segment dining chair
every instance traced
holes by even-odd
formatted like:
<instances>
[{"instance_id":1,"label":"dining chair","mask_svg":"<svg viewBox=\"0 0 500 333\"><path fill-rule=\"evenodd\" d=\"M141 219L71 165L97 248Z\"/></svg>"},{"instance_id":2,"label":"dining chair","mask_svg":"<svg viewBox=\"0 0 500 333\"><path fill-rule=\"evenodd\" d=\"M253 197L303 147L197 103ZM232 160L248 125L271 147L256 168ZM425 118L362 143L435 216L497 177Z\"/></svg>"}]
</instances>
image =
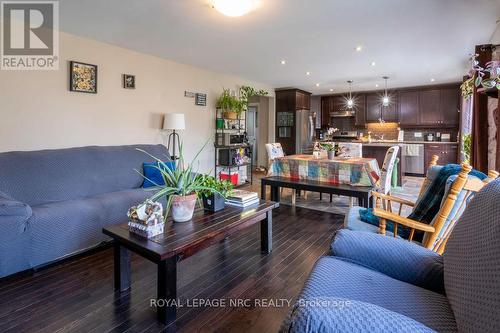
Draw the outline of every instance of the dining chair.
<instances>
[{"instance_id":1,"label":"dining chair","mask_svg":"<svg viewBox=\"0 0 500 333\"><path fill-rule=\"evenodd\" d=\"M378 191L380 193L386 194L386 195L391 193L392 185L392 180L393 172L400 147L398 146L391 146L387 151L381 168L381 172L380 187Z\"/></svg>"},{"instance_id":2,"label":"dining chair","mask_svg":"<svg viewBox=\"0 0 500 333\"><path fill-rule=\"evenodd\" d=\"M284 151L281 145L281 143L266 143L265 145L268 156L268 169L269 171L271 167L274 160L278 158L281 158L285 156ZM292 201L292 205L295 205L296 201L296 190L292 188L292 195L291 199ZM280 190L280 195L282 195L283 189L282 187Z\"/></svg>"}]
</instances>

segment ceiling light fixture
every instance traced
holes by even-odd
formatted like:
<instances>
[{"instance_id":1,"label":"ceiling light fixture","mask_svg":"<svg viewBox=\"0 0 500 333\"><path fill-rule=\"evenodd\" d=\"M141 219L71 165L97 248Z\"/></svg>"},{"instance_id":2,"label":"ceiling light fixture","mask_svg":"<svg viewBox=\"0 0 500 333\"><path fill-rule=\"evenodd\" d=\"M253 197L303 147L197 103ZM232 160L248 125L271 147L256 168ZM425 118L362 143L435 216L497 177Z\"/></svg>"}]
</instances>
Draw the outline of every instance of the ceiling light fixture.
<instances>
[{"instance_id":1,"label":"ceiling light fixture","mask_svg":"<svg viewBox=\"0 0 500 333\"><path fill-rule=\"evenodd\" d=\"M375 60L374 62L373 60L371 63L371 66L375 66L376 64Z\"/></svg>"},{"instance_id":2,"label":"ceiling light fixture","mask_svg":"<svg viewBox=\"0 0 500 333\"><path fill-rule=\"evenodd\" d=\"M212 7L222 14L229 17L238 17L247 14L258 7L258 0L211 0Z\"/></svg>"},{"instance_id":3,"label":"ceiling light fixture","mask_svg":"<svg viewBox=\"0 0 500 333\"><path fill-rule=\"evenodd\" d=\"M306 74L308 77L311 73L310 72L306 72Z\"/></svg>"},{"instance_id":4,"label":"ceiling light fixture","mask_svg":"<svg viewBox=\"0 0 500 333\"><path fill-rule=\"evenodd\" d=\"M389 78L388 76L384 76L383 78L385 81L385 90L384 95L382 99L382 104L384 107L388 107L390 103L390 100L388 95L387 86L387 81Z\"/></svg>"},{"instance_id":5,"label":"ceiling light fixture","mask_svg":"<svg viewBox=\"0 0 500 333\"><path fill-rule=\"evenodd\" d=\"M316 83L316 87L319 87L320 85L320 83Z\"/></svg>"},{"instance_id":6,"label":"ceiling light fixture","mask_svg":"<svg viewBox=\"0 0 500 333\"><path fill-rule=\"evenodd\" d=\"M282 60L280 61L281 65L285 65L286 64L286 60Z\"/></svg>"},{"instance_id":7,"label":"ceiling light fixture","mask_svg":"<svg viewBox=\"0 0 500 333\"><path fill-rule=\"evenodd\" d=\"M354 105L354 102L352 98L352 85L353 81L352 80L348 80L349 88L349 97L347 101L347 107L350 109L352 109Z\"/></svg>"},{"instance_id":8,"label":"ceiling light fixture","mask_svg":"<svg viewBox=\"0 0 500 333\"><path fill-rule=\"evenodd\" d=\"M433 82L436 80L433 78L431 78L430 81Z\"/></svg>"},{"instance_id":9,"label":"ceiling light fixture","mask_svg":"<svg viewBox=\"0 0 500 333\"><path fill-rule=\"evenodd\" d=\"M379 84L375 84L375 87L378 88L379 86Z\"/></svg>"},{"instance_id":10,"label":"ceiling light fixture","mask_svg":"<svg viewBox=\"0 0 500 333\"><path fill-rule=\"evenodd\" d=\"M330 92L334 92L333 91L332 87L331 89L329 89Z\"/></svg>"},{"instance_id":11,"label":"ceiling light fixture","mask_svg":"<svg viewBox=\"0 0 500 333\"><path fill-rule=\"evenodd\" d=\"M360 45L358 46L354 49L358 52L362 51L362 46Z\"/></svg>"}]
</instances>

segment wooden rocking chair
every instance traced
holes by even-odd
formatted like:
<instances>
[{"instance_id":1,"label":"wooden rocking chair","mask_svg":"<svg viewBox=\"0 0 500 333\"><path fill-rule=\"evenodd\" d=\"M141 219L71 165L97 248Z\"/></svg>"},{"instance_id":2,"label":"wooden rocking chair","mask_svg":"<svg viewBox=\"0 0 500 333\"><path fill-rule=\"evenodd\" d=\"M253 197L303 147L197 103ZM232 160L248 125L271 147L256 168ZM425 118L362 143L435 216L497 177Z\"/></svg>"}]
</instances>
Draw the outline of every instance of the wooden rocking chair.
<instances>
[{"instance_id":1,"label":"wooden rocking chair","mask_svg":"<svg viewBox=\"0 0 500 333\"><path fill-rule=\"evenodd\" d=\"M498 172L492 170L488 172L488 177L482 181L474 177L467 177L472 168L468 163L462 163L461 170L457 177L452 184L445 200L441 206L437 216L431 225L423 223L401 216L402 208L405 205L413 208L416 204L407 200L373 191L372 194L375 200L374 215L380 218L378 233L386 235L386 220L394 221L394 237L397 237L398 231L398 224L410 228L410 232L408 240L412 241L416 230L426 233L423 240L422 245L427 248L440 254L444 252L445 246L457 220L456 216L453 217L443 234L439 237L443 228L455 205L457 198L462 191L466 191L464 198L461 202L456 212L463 211L464 206L473 194L481 190L485 185L499 176ZM439 156L433 155L429 168L435 166ZM429 180L426 178L421 188L419 197L421 197ZM393 208L393 203L400 206L395 211Z\"/></svg>"}]
</instances>

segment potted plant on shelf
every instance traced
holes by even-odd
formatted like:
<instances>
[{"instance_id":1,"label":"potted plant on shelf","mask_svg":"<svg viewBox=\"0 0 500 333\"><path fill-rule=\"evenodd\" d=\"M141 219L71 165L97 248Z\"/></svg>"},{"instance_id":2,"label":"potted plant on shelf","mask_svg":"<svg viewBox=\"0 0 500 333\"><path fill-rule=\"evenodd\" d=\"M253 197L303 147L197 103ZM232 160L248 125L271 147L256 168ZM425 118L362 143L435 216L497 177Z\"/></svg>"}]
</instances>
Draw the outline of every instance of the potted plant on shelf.
<instances>
[{"instance_id":1,"label":"potted plant on shelf","mask_svg":"<svg viewBox=\"0 0 500 333\"><path fill-rule=\"evenodd\" d=\"M224 181L218 180L215 177L206 175L200 175L202 185L211 190L203 190L198 193L202 200L204 209L208 211L216 212L223 209L225 206L225 200L230 194L233 188L233 184L229 181L225 180Z\"/></svg>"},{"instance_id":2,"label":"potted plant on shelf","mask_svg":"<svg viewBox=\"0 0 500 333\"><path fill-rule=\"evenodd\" d=\"M195 156L191 163L185 166L182 147L182 144L180 148L179 156L177 165L175 169L171 170L163 161L143 150L138 149L154 159L159 164L156 168L161 174L164 181L164 185L159 185L149 189L157 192L149 199L154 202L163 197L166 198L167 205L164 216L166 220L171 208L172 212L172 217L175 222L185 222L191 220L193 215L194 209L197 199L197 194L203 191L218 192L214 189L203 185L203 178L198 176L197 172L193 171L193 166L199 155L206 145L206 142Z\"/></svg>"},{"instance_id":3,"label":"potted plant on shelf","mask_svg":"<svg viewBox=\"0 0 500 333\"><path fill-rule=\"evenodd\" d=\"M238 118L238 114L235 110L239 107L238 104L238 100L236 97L232 96L229 89L223 89L223 92L217 101L217 107L223 110L223 118L228 119L235 120Z\"/></svg>"}]
</instances>

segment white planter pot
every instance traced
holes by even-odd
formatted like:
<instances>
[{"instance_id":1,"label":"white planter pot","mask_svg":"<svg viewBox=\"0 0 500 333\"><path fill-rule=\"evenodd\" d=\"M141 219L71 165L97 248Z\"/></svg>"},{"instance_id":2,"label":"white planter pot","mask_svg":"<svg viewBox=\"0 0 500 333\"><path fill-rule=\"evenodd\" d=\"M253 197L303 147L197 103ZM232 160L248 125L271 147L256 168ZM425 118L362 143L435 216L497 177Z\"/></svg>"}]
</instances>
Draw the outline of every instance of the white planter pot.
<instances>
[{"instance_id":1,"label":"white planter pot","mask_svg":"<svg viewBox=\"0 0 500 333\"><path fill-rule=\"evenodd\" d=\"M197 198L196 194L186 196L182 196L174 195L172 202L172 217L175 222L186 222L191 220L192 218L196 202L196 198Z\"/></svg>"}]
</instances>

